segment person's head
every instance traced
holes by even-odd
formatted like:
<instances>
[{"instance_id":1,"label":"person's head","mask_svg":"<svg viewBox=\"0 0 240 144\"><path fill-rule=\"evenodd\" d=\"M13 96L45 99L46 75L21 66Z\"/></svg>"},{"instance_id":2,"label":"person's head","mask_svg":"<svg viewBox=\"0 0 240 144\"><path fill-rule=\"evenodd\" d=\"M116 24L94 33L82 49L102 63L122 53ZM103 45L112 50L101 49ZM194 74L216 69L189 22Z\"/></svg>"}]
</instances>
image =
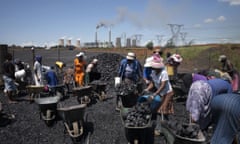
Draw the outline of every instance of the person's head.
<instances>
[{"instance_id":1,"label":"person's head","mask_svg":"<svg viewBox=\"0 0 240 144\"><path fill-rule=\"evenodd\" d=\"M183 59L180 54L174 54L170 57L174 60L173 61L180 64L181 63Z\"/></svg>"},{"instance_id":2,"label":"person's head","mask_svg":"<svg viewBox=\"0 0 240 144\"><path fill-rule=\"evenodd\" d=\"M207 75L207 79L211 79L220 78L220 74L214 71L209 71Z\"/></svg>"},{"instance_id":3,"label":"person's head","mask_svg":"<svg viewBox=\"0 0 240 144\"><path fill-rule=\"evenodd\" d=\"M94 64L97 64L98 62L98 58L97 60L96 58L92 60L93 65Z\"/></svg>"},{"instance_id":4,"label":"person's head","mask_svg":"<svg viewBox=\"0 0 240 144\"><path fill-rule=\"evenodd\" d=\"M39 62L40 64L42 61L42 56L38 55L35 57L35 60Z\"/></svg>"},{"instance_id":5,"label":"person's head","mask_svg":"<svg viewBox=\"0 0 240 144\"><path fill-rule=\"evenodd\" d=\"M157 55L162 56L163 53L160 48L157 48L153 50L153 54L159 54Z\"/></svg>"},{"instance_id":6,"label":"person's head","mask_svg":"<svg viewBox=\"0 0 240 144\"><path fill-rule=\"evenodd\" d=\"M152 70L157 71L155 72L159 72L163 70L165 66L164 65L164 64L160 58L159 59L157 58L154 59L154 57L151 63L151 66Z\"/></svg>"},{"instance_id":7,"label":"person's head","mask_svg":"<svg viewBox=\"0 0 240 144\"><path fill-rule=\"evenodd\" d=\"M136 58L136 57L135 53L131 52L129 52L126 57L127 61L130 62L134 61Z\"/></svg>"},{"instance_id":8,"label":"person's head","mask_svg":"<svg viewBox=\"0 0 240 144\"><path fill-rule=\"evenodd\" d=\"M83 52L79 52L76 56L79 60L83 60L85 56L85 53Z\"/></svg>"},{"instance_id":9,"label":"person's head","mask_svg":"<svg viewBox=\"0 0 240 144\"><path fill-rule=\"evenodd\" d=\"M219 62L225 62L227 59L226 55L220 55L219 58Z\"/></svg>"}]
</instances>

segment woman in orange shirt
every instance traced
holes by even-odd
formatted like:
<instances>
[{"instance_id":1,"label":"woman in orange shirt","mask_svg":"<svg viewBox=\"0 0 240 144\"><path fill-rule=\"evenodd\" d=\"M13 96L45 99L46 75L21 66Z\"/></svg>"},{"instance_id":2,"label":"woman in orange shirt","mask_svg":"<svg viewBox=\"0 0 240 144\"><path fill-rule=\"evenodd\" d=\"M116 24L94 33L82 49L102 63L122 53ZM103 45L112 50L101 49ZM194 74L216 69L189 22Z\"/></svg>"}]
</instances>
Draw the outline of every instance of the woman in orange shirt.
<instances>
[{"instance_id":1,"label":"woman in orange shirt","mask_svg":"<svg viewBox=\"0 0 240 144\"><path fill-rule=\"evenodd\" d=\"M75 59L74 60L74 72L75 82L77 87L85 85L84 84L84 79L85 71L86 63L84 59L85 54L83 52L79 52L81 53L77 54Z\"/></svg>"}]
</instances>

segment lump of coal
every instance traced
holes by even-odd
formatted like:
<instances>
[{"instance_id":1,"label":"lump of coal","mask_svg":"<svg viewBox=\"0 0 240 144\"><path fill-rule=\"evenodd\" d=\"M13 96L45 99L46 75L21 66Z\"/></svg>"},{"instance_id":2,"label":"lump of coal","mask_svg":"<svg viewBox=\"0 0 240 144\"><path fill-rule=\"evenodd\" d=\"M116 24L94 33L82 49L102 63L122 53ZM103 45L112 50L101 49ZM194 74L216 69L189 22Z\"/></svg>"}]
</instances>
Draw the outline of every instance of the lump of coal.
<instances>
[{"instance_id":1,"label":"lump of coal","mask_svg":"<svg viewBox=\"0 0 240 144\"><path fill-rule=\"evenodd\" d=\"M180 137L185 137L194 139L198 139L198 134L200 130L200 129L199 125L195 124L185 124L179 123L175 121L168 121L168 123L167 124L170 129L177 135L182 136Z\"/></svg>"},{"instance_id":2,"label":"lump of coal","mask_svg":"<svg viewBox=\"0 0 240 144\"><path fill-rule=\"evenodd\" d=\"M151 118L151 110L149 104L139 103L137 103L132 109L128 111L125 122L125 126L130 127L142 127L146 126L149 122Z\"/></svg>"}]
</instances>

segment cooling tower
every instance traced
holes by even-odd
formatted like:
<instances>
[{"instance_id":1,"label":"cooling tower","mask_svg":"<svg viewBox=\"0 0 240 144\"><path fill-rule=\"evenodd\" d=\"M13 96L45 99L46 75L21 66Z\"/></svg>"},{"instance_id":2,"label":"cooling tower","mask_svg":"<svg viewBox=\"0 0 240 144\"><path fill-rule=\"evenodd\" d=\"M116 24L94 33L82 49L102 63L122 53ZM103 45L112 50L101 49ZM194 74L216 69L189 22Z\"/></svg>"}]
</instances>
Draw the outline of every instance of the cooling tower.
<instances>
[{"instance_id":1,"label":"cooling tower","mask_svg":"<svg viewBox=\"0 0 240 144\"><path fill-rule=\"evenodd\" d=\"M80 40L79 38L76 42L76 47L79 48L80 48L81 44L80 46Z\"/></svg>"},{"instance_id":2,"label":"cooling tower","mask_svg":"<svg viewBox=\"0 0 240 144\"><path fill-rule=\"evenodd\" d=\"M136 39L132 39L132 46L133 48L137 47L136 43Z\"/></svg>"},{"instance_id":3,"label":"cooling tower","mask_svg":"<svg viewBox=\"0 0 240 144\"><path fill-rule=\"evenodd\" d=\"M131 47L131 39L129 38L127 38L126 42L127 40L126 45L126 47L129 48Z\"/></svg>"},{"instance_id":4,"label":"cooling tower","mask_svg":"<svg viewBox=\"0 0 240 144\"><path fill-rule=\"evenodd\" d=\"M64 46L64 39L60 38L62 39L59 39L59 46Z\"/></svg>"},{"instance_id":5,"label":"cooling tower","mask_svg":"<svg viewBox=\"0 0 240 144\"><path fill-rule=\"evenodd\" d=\"M116 39L116 48L121 48L121 39L122 38L118 37Z\"/></svg>"}]
</instances>

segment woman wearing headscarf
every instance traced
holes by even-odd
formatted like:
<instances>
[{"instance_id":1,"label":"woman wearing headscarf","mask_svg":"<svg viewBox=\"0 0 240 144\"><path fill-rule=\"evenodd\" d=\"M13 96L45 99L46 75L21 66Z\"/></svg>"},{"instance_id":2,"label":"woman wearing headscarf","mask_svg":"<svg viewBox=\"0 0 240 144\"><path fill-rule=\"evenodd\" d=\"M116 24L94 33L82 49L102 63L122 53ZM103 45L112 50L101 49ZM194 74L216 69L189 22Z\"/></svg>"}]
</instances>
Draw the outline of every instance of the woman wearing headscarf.
<instances>
[{"instance_id":1,"label":"woman wearing headscarf","mask_svg":"<svg viewBox=\"0 0 240 144\"><path fill-rule=\"evenodd\" d=\"M43 85L43 81L42 66L42 56L39 56L39 55L35 57L35 60L33 68L34 73L34 77L35 85L38 86Z\"/></svg>"},{"instance_id":2,"label":"woman wearing headscarf","mask_svg":"<svg viewBox=\"0 0 240 144\"><path fill-rule=\"evenodd\" d=\"M231 85L228 81L222 80L224 79L214 78L216 79L204 80L199 80L194 82L191 86L188 95L186 104L186 108L187 110L190 114L191 121L195 123L198 123L201 129L206 131L208 127L213 123L217 124L218 126L218 123L223 123L227 121L228 121L229 117L222 118L218 119L215 115L218 115L218 112L213 108L217 105L213 103L213 102L216 97L218 100L218 95L228 93L228 94L232 93L232 89ZM218 133L222 133L221 131L217 130L214 133L215 136ZM212 144L221 144L220 140L219 143L215 143L215 142ZM218 103L224 103L224 101L222 101Z\"/></svg>"}]
</instances>

